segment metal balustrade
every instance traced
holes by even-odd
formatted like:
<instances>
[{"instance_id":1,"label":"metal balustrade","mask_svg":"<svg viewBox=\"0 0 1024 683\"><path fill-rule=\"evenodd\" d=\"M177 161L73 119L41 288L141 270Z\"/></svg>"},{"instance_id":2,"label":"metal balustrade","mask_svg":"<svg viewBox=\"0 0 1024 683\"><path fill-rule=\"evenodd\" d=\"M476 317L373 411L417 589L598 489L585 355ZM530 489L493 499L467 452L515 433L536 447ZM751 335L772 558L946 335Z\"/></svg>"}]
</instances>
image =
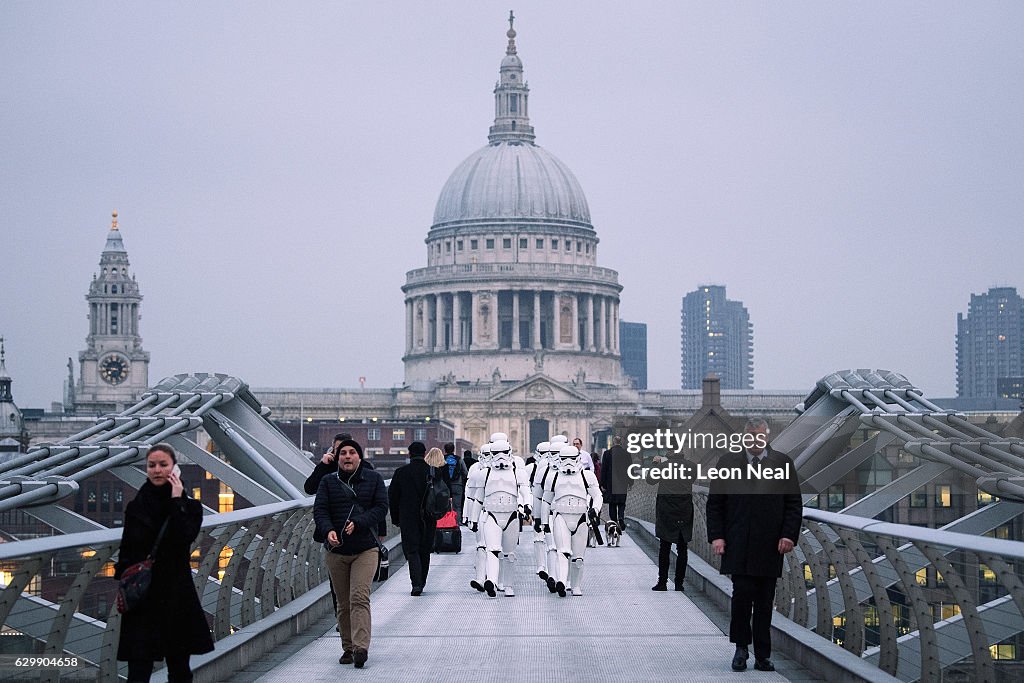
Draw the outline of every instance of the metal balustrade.
<instances>
[{"instance_id":1,"label":"metal balustrade","mask_svg":"<svg viewBox=\"0 0 1024 683\"><path fill-rule=\"evenodd\" d=\"M890 674L907 681L935 681L960 674L965 681L1021 680L1021 661L1000 663L1000 645L1024 631L1024 543L968 534L882 522L866 518L805 508L803 529L794 552L787 555L776 595L776 610L798 624L841 645ZM706 489L696 488L694 496L695 520L690 550L716 568L721 565L706 536Z\"/></svg>"},{"instance_id":2,"label":"metal balustrade","mask_svg":"<svg viewBox=\"0 0 1024 683\"><path fill-rule=\"evenodd\" d=\"M4 651L39 656L76 657L80 665L73 671L43 670L38 680L57 681L58 675L79 680L115 680L126 674L126 665L115 661L121 618L114 605L117 585L112 573L122 531L113 529L78 533L0 544L0 573L4 583L0 596L0 620L6 626L2 638ZM255 623L327 580L322 548L312 541L311 498L207 516L195 544L192 559L196 587L216 641ZM25 680L26 671L0 670L0 680Z\"/></svg>"}]
</instances>

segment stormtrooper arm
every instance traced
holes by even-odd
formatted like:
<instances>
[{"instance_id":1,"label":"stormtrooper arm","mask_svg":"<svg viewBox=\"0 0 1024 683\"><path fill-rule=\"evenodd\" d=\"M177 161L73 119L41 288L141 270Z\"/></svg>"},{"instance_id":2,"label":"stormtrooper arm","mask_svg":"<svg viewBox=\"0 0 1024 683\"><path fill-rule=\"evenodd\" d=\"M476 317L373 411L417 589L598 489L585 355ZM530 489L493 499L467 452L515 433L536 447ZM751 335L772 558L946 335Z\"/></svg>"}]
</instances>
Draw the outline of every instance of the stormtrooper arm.
<instances>
[{"instance_id":1,"label":"stormtrooper arm","mask_svg":"<svg viewBox=\"0 0 1024 683\"><path fill-rule=\"evenodd\" d=\"M587 484L588 493L591 499L591 505L599 514L603 506L603 498L598 480L592 471L588 470L584 470L582 474Z\"/></svg>"}]
</instances>

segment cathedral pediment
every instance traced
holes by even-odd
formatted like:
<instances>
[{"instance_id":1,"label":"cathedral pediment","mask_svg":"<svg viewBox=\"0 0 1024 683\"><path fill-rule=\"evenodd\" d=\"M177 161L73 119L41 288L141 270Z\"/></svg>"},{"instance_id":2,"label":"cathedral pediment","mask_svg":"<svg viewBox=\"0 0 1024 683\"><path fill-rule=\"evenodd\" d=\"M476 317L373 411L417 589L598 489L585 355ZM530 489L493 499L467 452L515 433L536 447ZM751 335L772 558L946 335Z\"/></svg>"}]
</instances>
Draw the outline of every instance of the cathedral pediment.
<instances>
[{"instance_id":1,"label":"cathedral pediment","mask_svg":"<svg viewBox=\"0 0 1024 683\"><path fill-rule=\"evenodd\" d=\"M571 385L564 384L544 375L536 374L516 384L502 389L491 397L490 401L510 402L529 401L557 402L570 401L585 402L589 401L589 397Z\"/></svg>"}]
</instances>

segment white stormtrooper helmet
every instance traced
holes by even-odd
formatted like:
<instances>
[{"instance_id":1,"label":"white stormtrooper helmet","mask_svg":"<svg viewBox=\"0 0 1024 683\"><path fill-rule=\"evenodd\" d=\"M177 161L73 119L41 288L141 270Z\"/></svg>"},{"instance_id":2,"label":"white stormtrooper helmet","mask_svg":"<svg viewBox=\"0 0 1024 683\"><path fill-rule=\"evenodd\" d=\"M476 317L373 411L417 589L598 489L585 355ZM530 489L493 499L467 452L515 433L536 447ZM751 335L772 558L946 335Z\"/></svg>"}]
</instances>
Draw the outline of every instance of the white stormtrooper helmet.
<instances>
[{"instance_id":1,"label":"white stormtrooper helmet","mask_svg":"<svg viewBox=\"0 0 1024 683\"><path fill-rule=\"evenodd\" d=\"M491 449L491 445L492 444L488 443L481 446L478 460L482 466L490 466L492 458Z\"/></svg>"},{"instance_id":2,"label":"white stormtrooper helmet","mask_svg":"<svg viewBox=\"0 0 1024 683\"><path fill-rule=\"evenodd\" d=\"M513 464L513 458L511 452L511 445L506 441L498 441L490 443L491 449L491 464L492 468L500 470L510 469Z\"/></svg>"},{"instance_id":3,"label":"white stormtrooper helmet","mask_svg":"<svg viewBox=\"0 0 1024 683\"><path fill-rule=\"evenodd\" d=\"M544 462L549 448L549 442L545 441L539 443L536 445L534 454L535 458L538 462Z\"/></svg>"},{"instance_id":4,"label":"white stormtrooper helmet","mask_svg":"<svg viewBox=\"0 0 1024 683\"><path fill-rule=\"evenodd\" d=\"M490 442L493 443L508 441L508 437L506 433L497 432L491 434L490 438Z\"/></svg>"},{"instance_id":5,"label":"white stormtrooper helmet","mask_svg":"<svg viewBox=\"0 0 1024 683\"><path fill-rule=\"evenodd\" d=\"M558 467L561 448L565 442L549 441L546 455L546 459L549 464Z\"/></svg>"},{"instance_id":6,"label":"white stormtrooper helmet","mask_svg":"<svg viewBox=\"0 0 1024 683\"><path fill-rule=\"evenodd\" d=\"M568 443L568 438L564 435L559 434L555 435L549 439L550 444L553 446L557 444L564 444Z\"/></svg>"},{"instance_id":7,"label":"white stormtrooper helmet","mask_svg":"<svg viewBox=\"0 0 1024 683\"><path fill-rule=\"evenodd\" d=\"M567 474L573 474L579 472L582 468L582 461L579 450L574 446L567 444L563 444L560 448L559 457L560 461L559 468L560 471Z\"/></svg>"}]
</instances>

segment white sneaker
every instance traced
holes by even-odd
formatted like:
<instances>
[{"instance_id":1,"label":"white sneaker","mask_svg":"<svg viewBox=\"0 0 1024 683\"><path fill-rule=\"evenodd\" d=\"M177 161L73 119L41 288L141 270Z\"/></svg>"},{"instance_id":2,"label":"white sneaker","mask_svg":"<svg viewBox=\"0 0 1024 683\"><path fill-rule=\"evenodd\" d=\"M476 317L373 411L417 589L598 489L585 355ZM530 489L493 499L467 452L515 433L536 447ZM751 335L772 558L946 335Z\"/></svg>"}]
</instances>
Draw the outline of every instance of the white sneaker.
<instances>
[{"instance_id":1,"label":"white sneaker","mask_svg":"<svg viewBox=\"0 0 1024 683\"><path fill-rule=\"evenodd\" d=\"M514 591L512 586L506 586L504 589L504 593L505 597L514 597L515 595Z\"/></svg>"},{"instance_id":2,"label":"white sneaker","mask_svg":"<svg viewBox=\"0 0 1024 683\"><path fill-rule=\"evenodd\" d=\"M573 596L582 596L582 592L581 588L577 587L573 587L571 592Z\"/></svg>"}]
</instances>

